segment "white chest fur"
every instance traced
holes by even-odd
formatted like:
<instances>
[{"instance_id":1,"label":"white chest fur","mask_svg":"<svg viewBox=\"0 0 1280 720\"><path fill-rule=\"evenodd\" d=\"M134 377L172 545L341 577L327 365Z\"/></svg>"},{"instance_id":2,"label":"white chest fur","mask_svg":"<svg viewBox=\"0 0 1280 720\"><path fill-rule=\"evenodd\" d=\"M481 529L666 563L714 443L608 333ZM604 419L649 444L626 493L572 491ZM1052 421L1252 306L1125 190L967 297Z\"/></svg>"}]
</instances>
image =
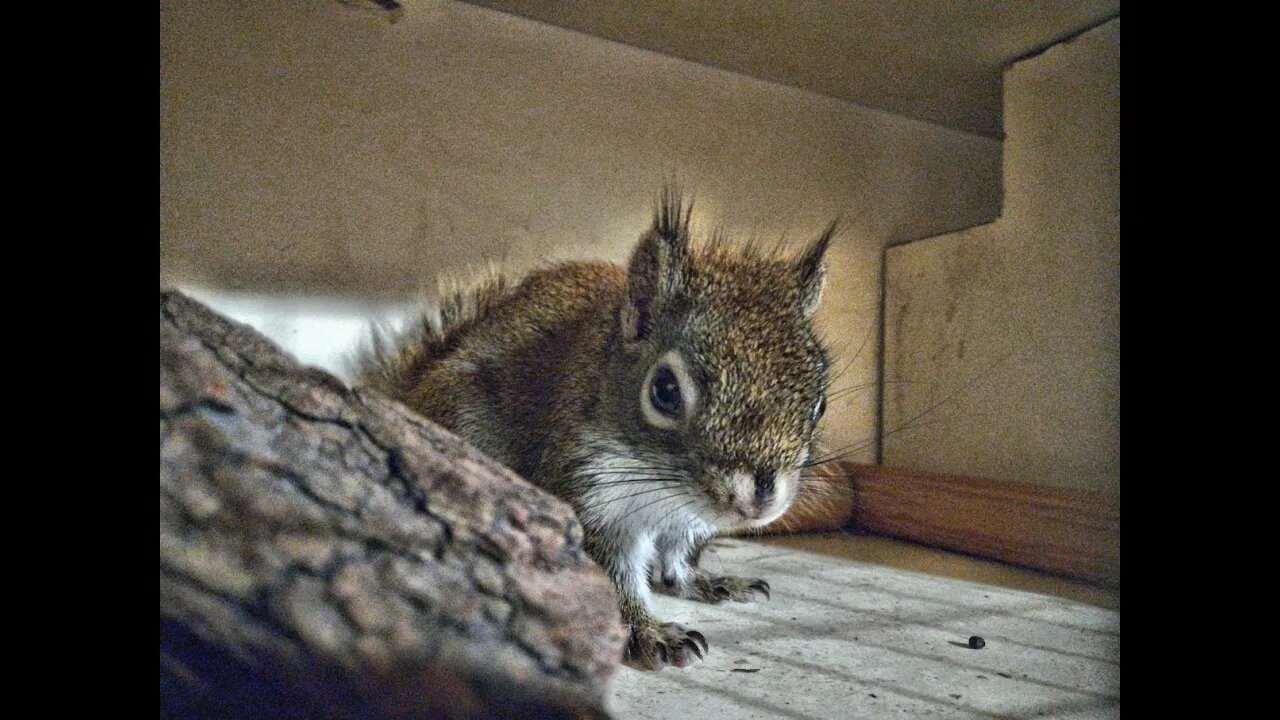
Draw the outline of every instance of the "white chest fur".
<instances>
[{"instance_id":1,"label":"white chest fur","mask_svg":"<svg viewBox=\"0 0 1280 720\"><path fill-rule=\"evenodd\" d=\"M580 521L592 532L600 533L605 540L603 544L613 555L612 569L615 581L626 586L649 606L651 577L681 589L689 577L689 554L699 544L716 533L716 527L703 517L710 514L708 501L684 474L653 460L639 456L623 444L591 437L582 446L590 449L576 480L586 490L579 495L577 506Z\"/></svg>"}]
</instances>

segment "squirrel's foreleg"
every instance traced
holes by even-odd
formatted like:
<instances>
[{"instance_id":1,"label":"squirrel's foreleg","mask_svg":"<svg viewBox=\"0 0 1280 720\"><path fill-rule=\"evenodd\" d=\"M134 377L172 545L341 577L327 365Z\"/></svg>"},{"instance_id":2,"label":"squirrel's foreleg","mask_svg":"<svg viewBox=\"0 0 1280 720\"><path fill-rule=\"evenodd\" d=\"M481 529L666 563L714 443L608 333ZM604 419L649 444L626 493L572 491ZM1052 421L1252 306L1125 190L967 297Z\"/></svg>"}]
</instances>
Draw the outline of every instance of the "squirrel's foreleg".
<instances>
[{"instance_id":1,"label":"squirrel's foreleg","mask_svg":"<svg viewBox=\"0 0 1280 720\"><path fill-rule=\"evenodd\" d=\"M585 543L588 553L608 572L617 593L621 617L628 630L628 639L624 652L623 663L638 669L659 670L669 665L683 667L704 656L709 647L704 635L679 624L661 622L649 609L649 566L654 557L655 548L651 538L644 536L621 539L613 536L612 542L605 540L606 534L586 532Z\"/></svg>"}]
</instances>

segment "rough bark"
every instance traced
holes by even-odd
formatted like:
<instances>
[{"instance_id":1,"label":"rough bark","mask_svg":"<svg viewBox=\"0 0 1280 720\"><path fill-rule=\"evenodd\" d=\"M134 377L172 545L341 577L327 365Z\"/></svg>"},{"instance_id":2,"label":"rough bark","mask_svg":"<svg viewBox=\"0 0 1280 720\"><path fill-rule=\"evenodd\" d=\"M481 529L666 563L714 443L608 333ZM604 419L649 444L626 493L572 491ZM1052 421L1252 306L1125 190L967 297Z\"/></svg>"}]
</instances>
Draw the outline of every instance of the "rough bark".
<instances>
[{"instance_id":1,"label":"rough bark","mask_svg":"<svg viewBox=\"0 0 1280 720\"><path fill-rule=\"evenodd\" d=\"M613 588L582 550L582 531L569 506L524 481L447 432L375 393L352 390L324 372L302 367L253 330L229 321L177 292L160 292L160 671L162 716L259 717L604 717L603 689L620 659L623 636Z\"/></svg>"}]
</instances>

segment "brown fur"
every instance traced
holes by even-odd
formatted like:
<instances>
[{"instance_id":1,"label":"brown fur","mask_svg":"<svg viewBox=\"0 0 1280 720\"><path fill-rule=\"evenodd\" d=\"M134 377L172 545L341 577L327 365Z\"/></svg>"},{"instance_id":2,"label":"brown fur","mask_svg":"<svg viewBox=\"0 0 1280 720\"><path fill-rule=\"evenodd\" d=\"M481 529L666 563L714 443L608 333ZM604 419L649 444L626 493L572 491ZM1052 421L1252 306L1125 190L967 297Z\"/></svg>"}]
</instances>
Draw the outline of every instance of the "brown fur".
<instances>
[{"instance_id":1,"label":"brown fur","mask_svg":"<svg viewBox=\"0 0 1280 720\"><path fill-rule=\"evenodd\" d=\"M669 190L626 269L607 263L563 263L532 273L513 286L498 277L440 302L438 324L425 319L393 341L377 340L362 362L361 379L456 432L534 483L573 503L584 525L587 549L616 581L623 617L633 629L628 659L639 666L683 665L707 646L700 633L659 621L648 612L636 575L649 567L635 567L637 529L602 505L623 490L600 491L623 480L604 474L617 465L619 475L644 471L645 477L627 479L673 507L658 519L677 518L684 507L726 508L735 498L727 477L754 473L756 492L779 507L794 498L774 498L764 478L799 467L814 439L814 407L826 388L827 356L809 324L824 283L822 261L832 230L794 259L715 241L698 249L690 241L689 208ZM688 596L710 601L759 599L770 591L762 580L711 577L684 564L720 525L698 517L689 531L669 527L645 541L658 543L654 562ZM699 403L679 428L664 430L647 423L641 411L646 375L665 351L679 351L700 390ZM626 455L600 471L600 457L616 457L621 447ZM683 505L656 492L667 488Z\"/></svg>"}]
</instances>

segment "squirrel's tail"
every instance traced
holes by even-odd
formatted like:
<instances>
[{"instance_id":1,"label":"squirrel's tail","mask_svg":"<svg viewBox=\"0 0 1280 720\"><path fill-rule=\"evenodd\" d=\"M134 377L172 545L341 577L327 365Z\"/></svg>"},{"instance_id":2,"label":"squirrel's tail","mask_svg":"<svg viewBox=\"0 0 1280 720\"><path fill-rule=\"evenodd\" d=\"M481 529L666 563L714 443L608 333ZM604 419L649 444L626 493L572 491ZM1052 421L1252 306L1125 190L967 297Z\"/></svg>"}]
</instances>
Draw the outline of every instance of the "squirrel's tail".
<instances>
[{"instance_id":1,"label":"squirrel's tail","mask_svg":"<svg viewBox=\"0 0 1280 720\"><path fill-rule=\"evenodd\" d=\"M467 287L456 281L444 281L436 294L425 299L422 312L399 332L383 323L373 323L366 339L350 363L352 376L356 385L370 387L394 399L410 403L412 393L423 388L422 380L438 360L446 356L470 327L497 305L510 289L508 282L501 274L492 270L481 280Z\"/></svg>"}]
</instances>

